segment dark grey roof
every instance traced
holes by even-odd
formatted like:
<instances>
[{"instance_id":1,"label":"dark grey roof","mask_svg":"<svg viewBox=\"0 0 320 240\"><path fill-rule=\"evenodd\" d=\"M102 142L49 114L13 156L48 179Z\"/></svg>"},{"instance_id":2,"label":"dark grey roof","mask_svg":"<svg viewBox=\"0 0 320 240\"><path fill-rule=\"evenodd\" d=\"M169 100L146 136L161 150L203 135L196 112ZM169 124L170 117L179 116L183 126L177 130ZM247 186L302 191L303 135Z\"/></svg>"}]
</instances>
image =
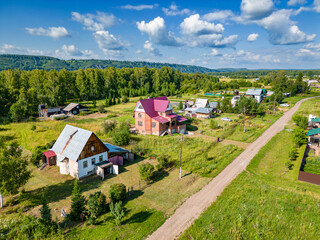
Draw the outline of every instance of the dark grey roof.
<instances>
[{"instance_id":1,"label":"dark grey roof","mask_svg":"<svg viewBox=\"0 0 320 240\"><path fill-rule=\"evenodd\" d=\"M202 107L198 108L196 111L195 109L195 113L199 113L208 114L211 112L212 112L212 108L205 108Z\"/></svg>"},{"instance_id":2,"label":"dark grey roof","mask_svg":"<svg viewBox=\"0 0 320 240\"><path fill-rule=\"evenodd\" d=\"M129 150L113 145L109 143L104 143L104 145L108 148L110 153L121 152L129 152Z\"/></svg>"},{"instance_id":3,"label":"dark grey roof","mask_svg":"<svg viewBox=\"0 0 320 240\"><path fill-rule=\"evenodd\" d=\"M76 127L70 125L66 125L53 146L51 150L53 150L56 154L60 154L66 157L75 161L78 159L82 151L90 137L92 133L91 131L86 130Z\"/></svg>"},{"instance_id":4,"label":"dark grey roof","mask_svg":"<svg viewBox=\"0 0 320 240\"><path fill-rule=\"evenodd\" d=\"M70 104L66 106L63 110L64 111L70 111L74 108L80 104L77 103L70 103Z\"/></svg>"}]
</instances>

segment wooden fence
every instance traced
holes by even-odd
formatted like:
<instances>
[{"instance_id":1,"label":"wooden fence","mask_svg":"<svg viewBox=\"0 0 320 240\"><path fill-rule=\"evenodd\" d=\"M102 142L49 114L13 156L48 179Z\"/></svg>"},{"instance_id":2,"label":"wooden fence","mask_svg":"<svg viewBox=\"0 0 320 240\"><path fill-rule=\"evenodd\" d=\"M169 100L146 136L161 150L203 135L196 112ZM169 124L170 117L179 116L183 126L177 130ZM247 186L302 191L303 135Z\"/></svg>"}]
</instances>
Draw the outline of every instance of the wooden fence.
<instances>
[{"instance_id":1,"label":"wooden fence","mask_svg":"<svg viewBox=\"0 0 320 240\"><path fill-rule=\"evenodd\" d=\"M303 171L304 166L306 163L306 158L310 149L307 142L307 144L304 153L301 163L299 171L298 180L311 183L313 184L320 185L320 175L309 173Z\"/></svg>"}]
</instances>

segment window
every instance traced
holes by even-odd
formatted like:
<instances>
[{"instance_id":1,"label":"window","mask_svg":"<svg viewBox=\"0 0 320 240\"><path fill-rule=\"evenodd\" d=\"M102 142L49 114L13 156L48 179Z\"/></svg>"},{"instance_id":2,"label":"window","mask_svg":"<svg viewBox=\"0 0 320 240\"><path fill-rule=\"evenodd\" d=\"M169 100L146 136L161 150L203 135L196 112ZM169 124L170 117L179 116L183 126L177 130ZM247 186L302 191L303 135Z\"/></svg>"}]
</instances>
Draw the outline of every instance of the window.
<instances>
[{"instance_id":1,"label":"window","mask_svg":"<svg viewBox=\"0 0 320 240\"><path fill-rule=\"evenodd\" d=\"M101 156L103 155L99 156L99 162L102 162L103 160L103 156Z\"/></svg>"},{"instance_id":2,"label":"window","mask_svg":"<svg viewBox=\"0 0 320 240\"><path fill-rule=\"evenodd\" d=\"M91 161L92 165L96 164L95 163L95 158L92 158Z\"/></svg>"},{"instance_id":3,"label":"window","mask_svg":"<svg viewBox=\"0 0 320 240\"><path fill-rule=\"evenodd\" d=\"M86 160L85 162L84 160L83 164L83 168L87 168L88 165Z\"/></svg>"},{"instance_id":4,"label":"window","mask_svg":"<svg viewBox=\"0 0 320 240\"><path fill-rule=\"evenodd\" d=\"M138 126L143 126L143 123L140 121L138 121Z\"/></svg>"},{"instance_id":5,"label":"window","mask_svg":"<svg viewBox=\"0 0 320 240\"><path fill-rule=\"evenodd\" d=\"M93 144L91 147L91 151L94 152L95 148Z\"/></svg>"},{"instance_id":6,"label":"window","mask_svg":"<svg viewBox=\"0 0 320 240\"><path fill-rule=\"evenodd\" d=\"M154 121L152 124L152 128L156 128L156 123Z\"/></svg>"},{"instance_id":7,"label":"window","mask_svg":"<svg viewBox=\"0 0 320 240\"><path fill-rule=\"evenodd\" d=\"M175 121L172 121L172 124L170 125L175 126Z\"/></svg>"},{"instance_id":8,"label":"window","mask_svg":"<svg viewBox=\"0 0 320 240\"><path fill-rule=\"evenodd\" d=\"M138 117L141 118L142 116L141 112L140 114L139 112Z\"/></svg>"}]
</instances>

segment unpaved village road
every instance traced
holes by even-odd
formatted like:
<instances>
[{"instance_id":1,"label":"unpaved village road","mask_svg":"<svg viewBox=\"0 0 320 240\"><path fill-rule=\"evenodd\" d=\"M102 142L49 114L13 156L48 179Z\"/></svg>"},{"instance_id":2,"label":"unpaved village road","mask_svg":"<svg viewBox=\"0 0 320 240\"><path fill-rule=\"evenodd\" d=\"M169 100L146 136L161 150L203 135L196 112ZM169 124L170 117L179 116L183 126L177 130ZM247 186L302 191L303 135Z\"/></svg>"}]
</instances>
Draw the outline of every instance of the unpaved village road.
<instances>
[{"instance_id":1,"label":"unpaved village road","mask_svg":"<svg viewBox=\"0 0 320 240\"><path fill-rule=\"evenodd\" d=\"M307 98L296 103L295 106L288 111L262 134L257 140L252 143L231 163L207 185L198 192L186 200L175 212L171 217L166 220L164 224L155 231L152 235L147 238L150 240L170 240L178 238L200 215L204 211L212 204L226 187L245 169L251 160L259 151L264 145L268 143L271 138L284 129L285 126L300 106L302 102L311 98Z\"/></svg>"}]
</instances>

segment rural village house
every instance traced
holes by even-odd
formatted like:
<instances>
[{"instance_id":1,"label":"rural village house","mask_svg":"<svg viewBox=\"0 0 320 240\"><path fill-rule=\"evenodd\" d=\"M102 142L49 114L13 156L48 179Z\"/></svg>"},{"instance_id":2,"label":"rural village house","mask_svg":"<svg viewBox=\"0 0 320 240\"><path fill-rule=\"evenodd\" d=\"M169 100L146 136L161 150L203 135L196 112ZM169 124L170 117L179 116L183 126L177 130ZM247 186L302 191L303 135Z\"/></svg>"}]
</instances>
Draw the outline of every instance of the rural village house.
<instances>
[{"instance_id":1,"label":"rural village house","mask_svg":"<svg viewBox=\"0 0 320 240\"><path fill-rule=\"evenodd\" d=\"M80 104L76 103L70 103L70 104L66 106L63 110L63 112L67 115L76 115L80 113L80 111L86 111L88 110L87 107L84 106Z\"/></svg>"},{"instance_id":2,"label":"rural village house","mask_svg":"<svg viewBox=\"0 0 320 240\"><path fill-rule=\"evenodd\" d=\"M184 134L186 131L186 126L185 122L187 119L173 113L172 107L167 97L160 97L156 98L145 99L138 101L136 107L134 111L135 125L136 131L141 134L160 135L170 134L175 133L180 133Z\"/></svg>"},{"instance_id":3,"label":"rural village house","mask_svg":"<svg viewBox=\"0 0 320 240\"><path fill-rule=\"evenodd\" d=\"M266 97L267 93L267 90L265 89L248 89L245 94L246 97L251 97L255 98L255 99L258 103L262 102L262 100Z\"/></svg>"},{"instance_id":4,"label":"rural village house","mask_svg":"<svg viewBox=\"0 0 320 240\"><path fill-rule=\"evenodd\" d=\"M69 125L66 125L53 146L49 151L44 152L43 162L52 165L56 164L60 169L60 173L66 175L70 175L78 179L95 174L97 174L103 178L108 174L118 174L119 170L118 166L123 164L123 158L133 160L133 156L129 151L107 143L103 143L93 132Z\"/></svg>"},{"instance_id":5,"label":"rural village house","mask_svg":"<svg viewBox=\"0 0 320 240\"><path fill-rule=\"evenodd\" d=\"M217 102L213 102L209 103L208 99L199 99L201 98L197 99L194 105L185 109L185 115L192 117L194 116L198 118L211 118L212 116L213 111L217 108L218 103Z\"/></svg>"}]
</instances>

